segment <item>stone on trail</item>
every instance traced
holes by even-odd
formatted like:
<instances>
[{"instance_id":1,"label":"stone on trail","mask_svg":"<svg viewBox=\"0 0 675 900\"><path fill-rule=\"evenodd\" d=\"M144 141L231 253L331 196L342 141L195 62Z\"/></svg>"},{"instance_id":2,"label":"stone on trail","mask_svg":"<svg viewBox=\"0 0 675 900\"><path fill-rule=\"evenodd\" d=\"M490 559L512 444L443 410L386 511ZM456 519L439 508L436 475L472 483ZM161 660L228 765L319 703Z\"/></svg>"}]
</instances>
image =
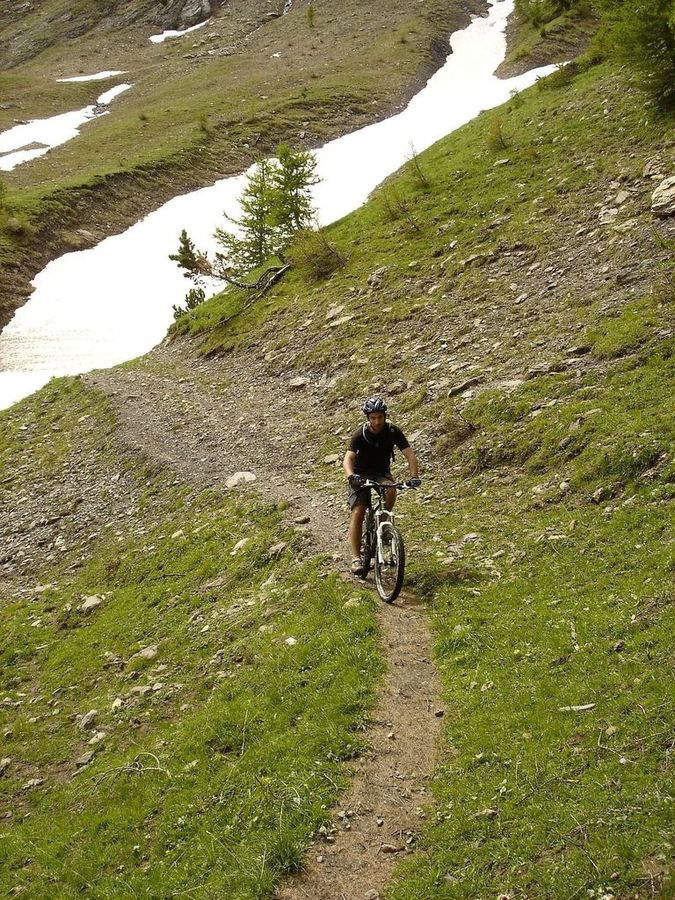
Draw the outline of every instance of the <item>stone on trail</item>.
<instances>
[{"instance_id":1,"label":"stone on trail","mask_svg":"<svg viewBox=\"0 0 675 900\"><path fill-rule=\"evenodd\" d=\"M4 758L0 759L0 776L2 776L11 764L12 760L9 756Z\"/></svg>"},{"instance_id":2,"label":"stone on trail","mask_svg":"<svg viewBox=\"0 0 675 900\"><path fill-rule=\"evenodd\" d=\"M309 524L311 520L309 515L303 515L295 518L293 521L295 525L302 525Z\"/></svg>"},{"instance_id":3,"label":"stone on trail","mask_svg":"<svg viewBox=\"0 0 675 900\"><path fill-rule=\"evenodd\" d=\"M154 659L157 655L158 651L158 645L152 644L142 649L135 654L130 658L135 659L139 659L150 660Z\"/></svg>"},{"instance_id":4,"label":"stone on trail","mask_svg":"<svg viewBox=\"0 0 675 900\"><path fill-rule=\"evenodd\" d=\"M233 548L230 552L230 555L234 556L238 553L248 544L249 540L248 538L243 538L236 543Z\"/></svg>"},{"instance_id":5,"label":"stone on trail","mask_svg":"<svg viewBox=\"0 0 675 900\"><path fill-rule=\"evenodd\" d=\"M102 604L103 600L101 597L94 595L85 597L80 607L81 612L89 612L95 609Z\"/></svg>"},{"instance_id":6,"label":"stone on trail","mask_svg":"<svg viewBox=\"0 0 675 900\"><path fill-rule=\"evenodd\" d=\"M675 214L675 175L663 180L654 191L652 195L651 206L652 212L656 215L662 217L667 217Z\"/></svg>"},{"instance_id":7,"label":"stone on trail","mask_svg":"<svg viewBox=\"0 0 675 900\"><path fill-rule=\"evenodd\" d=\"M338 463L340 459L340 454L329 454L323 458L323 462L328 465L332 465Z\"/></svg>"},{"instance_id":8,"label":"stone on trail","mask_svg":"<svg viewBox=\"0 0 675 900\"><path fill-rule=\"evenodd\" d=\"M244 471L235 473L228 478L225 483L226 488L231 489L243 485L256 482L256 476L253 472Z\"/></svg>"}]
</instances>

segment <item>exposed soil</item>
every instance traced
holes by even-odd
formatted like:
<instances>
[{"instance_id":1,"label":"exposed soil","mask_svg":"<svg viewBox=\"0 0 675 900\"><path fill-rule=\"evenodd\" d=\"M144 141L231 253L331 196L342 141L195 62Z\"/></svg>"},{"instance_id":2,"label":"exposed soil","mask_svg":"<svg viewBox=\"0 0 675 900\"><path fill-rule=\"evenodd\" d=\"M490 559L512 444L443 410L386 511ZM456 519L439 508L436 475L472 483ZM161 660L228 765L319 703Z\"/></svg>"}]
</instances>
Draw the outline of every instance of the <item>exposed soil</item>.
<instances>
[{"instance_id":1,"label":"exposed soil","mask_svg":"<svg viewBox=\"0 0 675 900\"><path fill-rule=\"evenodd\" d=\"M310 518L309 525L297 526L307 533L309 552L332 552L340 568L346 565L346 502L329 491L319 492L307 486L308 451L298 434L297 419L285 413L279 379L252 370L250 358L227 358L227 386L223 386L223 361L194 361L188 342L179 342L153 351L144 369L118 370L88 374L84 381L108 394L119 417L121 440L132 449L172 468L189 484L222 487L227 477L237 470L253 471L258 481L253 487L276 499L289 501L289 520ZM278 892L280 900L295 898L360 898L385 886L399 857L414 850L415 836L430 798L425 789L444 712L439 705L439 685L430 652L430 638L423 606L415 597L404 593L394 605L381 605L380 622L387 670L366 738L370 751L352 765L352 781L333 826L307 854L303 873Z\"/></svg>"}]
</instances>

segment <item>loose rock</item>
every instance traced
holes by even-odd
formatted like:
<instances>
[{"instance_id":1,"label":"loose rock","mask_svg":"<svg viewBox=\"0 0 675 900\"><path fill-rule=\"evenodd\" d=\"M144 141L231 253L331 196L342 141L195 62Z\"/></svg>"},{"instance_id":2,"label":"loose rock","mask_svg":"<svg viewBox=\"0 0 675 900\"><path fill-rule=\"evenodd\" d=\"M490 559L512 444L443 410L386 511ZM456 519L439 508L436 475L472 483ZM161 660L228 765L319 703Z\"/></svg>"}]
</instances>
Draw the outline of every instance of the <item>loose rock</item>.
<instances>
[{"instance_id":1,"label":"loose rock","mask_svg":"<svg viewBox=\"0 0 675 900\"><path fill-rule=\"evenodd\" d=\"M228 478L225 483L226 488L231 489L243 485L255 482L256 480L256 475L252 472L243 471L235 473Z\"/></svg>"},{"instance_id":2,"label":"loose rock","mask_svg":"<svg viewBox=\"0 0 675 900\"><path fill-rule=\"evenodd\" d=\"M101 597L93 595L93 596L86 597L80 606L80 610L83 612L89 612L95 609L103 603L103 599Z\"/></svg>"},{"instance_id":3,"label":"loose rock","mask_svg":"<svg viewBox=\"0 0 675 900\"><path fill-rule=\"evenodd\" d=\"M665 178L653 192L651 203L652 212L659 217L666 217L675 215L675 175L668 178Z\"/></svg>"},{"instance_id":4,"label":"loose rock","mask_svg":"<svg viewBox=\"0 0 675 900\"><path fill-rule=\"evenodd\" d=\"M79 722L79 728L82 730L86 730L92 726L95 722L98 716L98 710L92 709L82 716Z\"/></svg>"}]
</instances>

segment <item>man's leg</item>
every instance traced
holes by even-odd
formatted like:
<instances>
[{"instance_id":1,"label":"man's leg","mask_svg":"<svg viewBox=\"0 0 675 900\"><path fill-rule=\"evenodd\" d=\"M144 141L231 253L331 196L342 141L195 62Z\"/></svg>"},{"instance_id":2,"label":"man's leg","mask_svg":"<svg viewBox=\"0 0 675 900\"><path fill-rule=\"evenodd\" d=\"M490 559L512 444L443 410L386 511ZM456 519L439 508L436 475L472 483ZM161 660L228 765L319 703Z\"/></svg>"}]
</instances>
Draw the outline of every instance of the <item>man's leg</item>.
<instances>
[{"instance_id":1,"label":"man's leg","mask_svg":"<svg viewBox=\"0 0 675 900\"><path fill-rule=\"evenodd\" d=\"M385 492L384 503L386 509L390 511L393 509L396 499L397 494L396 490L393 488ZM389 478L383 478L381 483L393 483L393 481Z\"/></svg>"},{"instance_id":2,"label":"man's leg","mask_svg":"<svg viewBox=\"0 0 675 900\"><path fill-rule=\"evenodd\" d=\"M358 503L352 508L349 527L349 539L352 552L352 557L355 558L360 556L363 523L366 511L366 507Z\"/></svg>"}]
</instances>

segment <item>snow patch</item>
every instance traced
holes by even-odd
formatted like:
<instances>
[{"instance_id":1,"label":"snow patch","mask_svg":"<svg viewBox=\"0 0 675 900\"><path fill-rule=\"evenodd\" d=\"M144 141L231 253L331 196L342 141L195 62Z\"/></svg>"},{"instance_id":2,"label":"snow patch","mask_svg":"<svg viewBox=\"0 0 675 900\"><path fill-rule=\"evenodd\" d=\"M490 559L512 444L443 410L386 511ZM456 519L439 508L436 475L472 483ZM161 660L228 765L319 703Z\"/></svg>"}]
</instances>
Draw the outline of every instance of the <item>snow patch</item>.
<instances>
[{"instance_id":1,"label":"snow patch","mask_svg":"<svg viewBox=\"0 0 675 900\"><path fill-rule=\"evenodd\" d=\"M115 76L126 74L126 70L106 70L93 74L55 79L59 83L65 83L86 82L106 79Z\"/></svg>"},{"instance_id":2,"label":"snow patch","mask_svg":"<svg viewBox=\"0 0 675 900\"><path fill-rule=\"evenodd\" d=\"M210 22L212 20L208 19L204 21L184 30L168 30L158 35L155 35L148 37L151 42L156 44L161 43L168 39L179 37L201 28Z\"/></svg>"},{"instance_id":3,"label":"snow patch","mask_svg":"<svg viewBox=\"0 0 675 900\"><path fill-rule=\"evenodd\" d=\"M21 164L45 154L51 149L67 142L77 136L84 123L107 113L105 107L117 96L130 88L132 84L121 84L101 94L97 99L96 104L45 119L36 119L24 124L17 125L0 134L0 171L10 171ZM41 146L32 147L36 144Z\"/></svg>"}]
</instances>

